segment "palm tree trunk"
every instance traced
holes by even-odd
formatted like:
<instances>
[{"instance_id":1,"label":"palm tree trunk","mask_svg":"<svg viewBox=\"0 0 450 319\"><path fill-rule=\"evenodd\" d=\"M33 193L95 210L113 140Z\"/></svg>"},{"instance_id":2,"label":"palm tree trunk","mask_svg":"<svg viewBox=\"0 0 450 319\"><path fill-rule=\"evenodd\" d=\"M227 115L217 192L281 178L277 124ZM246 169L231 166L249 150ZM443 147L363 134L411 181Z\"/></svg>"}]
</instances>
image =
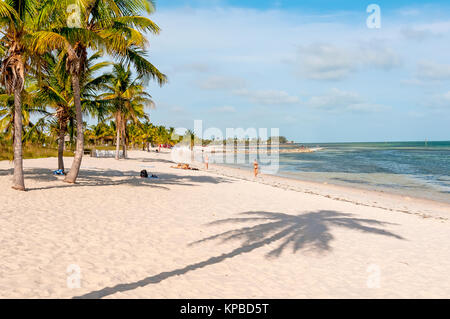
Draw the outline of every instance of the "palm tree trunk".
<instances>
[{"instance_id":1,"label":"palm tree trunk","mask_svg":"<svg viewBox=\"0 0 450 319\"><path fill-rule=\"evenodd\" d=\"M118 160L120 159L120 131L117 131L116 138L116 152L115 159Z\"/></svg>"},{"instance_id":2,"label":"palm tree trunk","mask_svg":"<svg viewBox=\"0 0 450 319\"><path fill-rule=\"evenodd\" d=\"M118 160L120 159L120 133L121 135L120 128L120 121L119 116L116 116L116 152L115 159Z\"/></svg>"},{"instance_id":3,"label":"palm tree trunk","mask_svg":"<svg viewBox=\"0 0 450 319\"><path fill-rule=\"evenodd\" d=\"M22 89L17 86L14 90L14 105L15 109L14 118L14 140L13 144L14 152L14 167L13 184L12 188L16 190L25 191L24 176L23 170L22 133L23 126L22 119Z\"/></svg>"},{"instance_id":4,"label":"palm tree trunk","mask_svg":"<svg viewBox=\"0 0 450 319\"><path fill-rule=\"evenodd\" d=\"M126 159L127 157L127 144L126 127L126 123L122 118L122 140L123 158Z\"/></svg>"},{"instance_id":5,"label":"palm tree trunk","mask_svg":"<svg viewBox=\"0 0 450 319\"><path fill-rule=\"evenodd\" d=\"M72 82L74 97L74 101L76 110L77 130L77 138L75 156L70 171L66 177L64 181L68 183L75 183L78 176L84 152L84 133L82 112L80 92L79 78L79 74L75 73L72 76Z\"/></svg>"},{"instance_id":6,"label":"palm tree trunk","mask_svg":"<svg viewBox=\"0 0 450 319\"><path fill-rule=\"evenodd\" d=\"M69 120L69 129L70 143L71 147L73 147L74 141L73 137L74 135L74 128L73 130L74 126L73 117L71 116Z\"/></svg>"},{"instance_id":7,"label":"palm tree trunk","mask_svg":"<svg viewBox=\"0 0 450 319\"><path fill-rule=\"evenodd\" d=\"M65 136L67 128L67 124L62 122L64 121L64 119L60 119L60 129L59 134L58 153L58 169L63 171L65 170L63 156L64 156Z\"/></svg>"}]
</instances>

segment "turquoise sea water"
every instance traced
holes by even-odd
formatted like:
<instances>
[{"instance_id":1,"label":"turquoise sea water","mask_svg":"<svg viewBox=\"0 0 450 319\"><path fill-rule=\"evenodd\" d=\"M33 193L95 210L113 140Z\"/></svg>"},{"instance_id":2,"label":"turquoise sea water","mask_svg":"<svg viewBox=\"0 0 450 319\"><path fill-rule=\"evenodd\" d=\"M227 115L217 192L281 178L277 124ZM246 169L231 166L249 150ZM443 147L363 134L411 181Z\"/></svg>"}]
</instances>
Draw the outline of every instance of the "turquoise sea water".
<instances>
[{"instance_id":1,"label":"turquoise sea water","mask_svg":"<svg viewBox=\"0 0 450 319\"><path fill-rule=\"evenodd\" d=\"M320 182L325 182L349 186L385 191L443 201L450 202L450 141L440 142L397 142L375 143L357 143L303 144L309 147L320 147L324 149L313 153L281 153L279 160L279 170L277 174L282 176Z\"/></svg>"}]
</instances>

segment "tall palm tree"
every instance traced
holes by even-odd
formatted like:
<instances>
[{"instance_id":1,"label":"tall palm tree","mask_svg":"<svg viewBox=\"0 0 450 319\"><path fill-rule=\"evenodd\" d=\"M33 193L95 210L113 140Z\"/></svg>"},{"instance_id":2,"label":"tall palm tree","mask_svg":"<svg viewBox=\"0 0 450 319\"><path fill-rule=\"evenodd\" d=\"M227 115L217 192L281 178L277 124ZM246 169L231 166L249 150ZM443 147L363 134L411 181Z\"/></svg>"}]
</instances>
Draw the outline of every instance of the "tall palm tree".
<instances>
[{"instance_id":1,"label":"tall palm tree","mask_svg":"<svg viewBox=\"0 0 450 319\"><path fill-rule=\"evenodd\" d=\"M104 101L110 103L110 112L116 123L116 160L119 159L120 143L122 139L123 153L125 159L126 157L127 145L128 141L127 132L127 122L131 120L138 124L139 119L148 119L144 110L146 106L153 106L153 102L150 95L144 91L144 87L143 80L138 77L134 79L129 65L126 69L122 64L115 64L113 68L112 77L109 84L105 84L106 92L99 97Z\"/></svg>"},{"instance_id":2,"label":"tall palm tree","mask_svg":"<svg viewBox=\"0 0 450 319\"><path fill-rule=\"evenodd\" d=\"M75 111L71 77L66 71L63 63L67 57L62 54L49 53L45 55L43 59L45 63L42 64L39 73L37 86L38 90L36 97L35 104L44 104L55 110L54 116L58 119L58 169L65 170L63 157L65 142L65 137L68 131L68 125L70 120L74 121L76 117L76 111ZM81 102L84 111L94 113L96 111L96 92L101 89L103 84L111 78L107 73L96 77L94 73L111 64L107 62L94 63L102 56L101 52L97 52L89 57L86 62L87 67L80 80L80 89Z\"/></svg>"},{"instance_id":3,"label":"tall palm tree","mask_svg":"<svg viewBox=\"0 0 450 319\"><path fill-rule=\"evenodd\" d=\"M190 150L193 151L195 144L195 139L196 137L194 131L190 130L187 130L185 134L186 137L189 142Z\"/></svg>"},{"instance_id":4,"label":"tall palm tree","mask_svg":"<svg viewBox=\"0 0 450 319\"><path fill-rule=\"evenodd\" d=\"M159 141L158 134L159 127L155 127L151 122L147 120L139 125L134 125L134 129L132 133L133 142L142 144L142 150L150 151L150 146L152 146Z\"/></svg>"},{"instance_id":5,"label":"tall palm tree","mask_svg":"<svg viewBox=\"0 0 450 319\"><path fill-rule=\"evenodd\" d=\"M94 125L89 128L91 129L86 130L86 136L89 141L95 145L101 145L109 141L113 141L115 128L112 124L110 125L104 122L100 122L96 125Z\"/></svg>"},{"instance_id":6,"label":"tall palm tree","mask_svg":"<svg viewBox=\"0 0 450 319\"><path fill-rule=\"evenodd\" d=\"M85 70L88 49L98 50L103 47L109 55L133 62L138 73L150 77L156 78L161 85L166 81L166 77L161 73L149 62L144 58L147 41L143 32L148 31L158 35L160 29L154 22L147 18L142 16L143 13L151 14L154 10L153 2L146 0L90 0L76 1L79 11L78 22L68 27L67 23L72 14L66 11L69 5L73 5L73 0L47 0L41 10L39 20L45 30L37 33L34 41L36 49L43 51L50 49L58 49L67 53L66 68L71 76L77 122L77 143L75 155L71 170L64 180L69 183L75 183L79 172L84 151L84 140L80 86L80 78Z\"/></svg>"},{"instance_id":7,"label":"tall palm tree","mask_svg":"<svg viewBox=\"0 0 450 319\"><path fill-rule=\"evenodd\" d=\"M33 54L31 47L28 44L28 38L32 34L34 22L33 19L36 14L36 5L34 0L6 0L0 2L0 28L3 36L0 40L0 50L4 53L1 62L0 73L1 77L1 81L5 88L7 94L12 94L14 98L14 166L13 189L24 191L25 187L23 171L22 132L23 127L22 120L22 95L25 83L25 76L29 59Z\"/></svg>"}]
</instances>

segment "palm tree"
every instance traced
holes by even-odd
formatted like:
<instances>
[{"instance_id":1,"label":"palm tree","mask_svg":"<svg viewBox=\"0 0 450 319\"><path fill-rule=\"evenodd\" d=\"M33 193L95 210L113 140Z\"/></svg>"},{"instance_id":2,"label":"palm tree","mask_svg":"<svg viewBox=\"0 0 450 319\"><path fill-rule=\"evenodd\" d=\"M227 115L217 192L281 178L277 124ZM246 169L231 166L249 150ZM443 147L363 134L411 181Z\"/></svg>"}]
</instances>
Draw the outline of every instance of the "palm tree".
<instances>
[{"instance_id":1,"label":"palm tree","mask_svg":"<svg viewBox=\"0 0 450 319\"><path fill-rule=\"evenodd\" d=\"M176 141L176 140L173 139L177 136L175 136L175 128L173 127L169 127L168 132L169 139L169 143L171 146L175 145Z\"/></svg>"},{"instance_id":2,"label":"palm tree","mask_svg":"<svg viewBox=\"0 0 450 319\"><path fill-rule=\"evenodd\" d=\"M84 151L84 140L81 99L80 79L86 68L87 53L88 49L98 50L103 47L109 55L133 62L138 73L143 76L156 78L161 86L166 81L166 77L144 58L147 41L142 32L148 31L155 34L159 34L159 27L151 20L140 15L145 12L150 14L155 10L151 1L143 0L86 0L77 2L80 13L77 24L68 27L67 22L70 17L66 10L69 5L73 5L73 0L47 0L41 10L39 20L45 30L36 33L34 44L36 48L41 51L56 49L63 51L67 54L66 69L71 75L77 123L77 143L75 157L70 171L65 180L69 183L75 183L78 175Z\"/></svg>"},{"instance_id":3,"label":"palm tree","mask_svg":"<svg viewBox=\"0 0 450 319\"><path fill-rule=\"evenodd\" d=\"M111 125L109 125L103 122L99 122L98 124L94 126L94 125L87 129L85 133L86 139L90 142L95 145L102 145L106 143L104 142L112 141L114 138L115 132L114 134L115 128L114 123L111 123Z\"/></svg>"},{"instance_id":4,"label":"palm tree","mask_svg":"<svg viewBox=\"0 0 450 319\"><path fill-rule=\"evenodd\" d=\"M126 69L122 64L115 64L113 69L112 76L110 83L105 85L106 92L99 97L104 101L110 104L110 112L116 123L116 161L119 157L120 143L122 139L123 153L125 159L128 141L127 132L127 124L130 119L136 123L141 119L149 119L144 111L145 107L154 105L150 95L144 91L143 80L138 77L133 80L130 66Z\"/></svg>"},{"instance_id":5,"label":"palm tree","mask_svg":"<svg viewBox=\"0 0 450 319\"><path fill-rule=\"evenodd\" d=\"M66 71L63 63L66 57L60 54L50 53L44 56L44 63L38 72L38 92L34 103L47 105L55 110L54 116L58 119L58 169L65 171L63 157L65 142L65 137L68 131L68 125L71 119L74 122L76 115L74 104L73 92L71 84L71 76ZM87 67L80 80L81 84L81 89L80 94L82 99L81 102L84 110L93 113L98 111L96 107L97 100L96 93L110 77L106 74L96 77L95 78L94 73L109 65L109 62L94 63L102 56L101 52L97 52L87 59L86 63Z\"/></svg>"},{"instance_id":6,"label":"palm tree","mask_svg":"<svg viewBox=\"0 0 450 319\"><path fill-rule=\"evenodd\" d=\"M1 51L4 53L1 62L0 73L1 77L1 81L5 88L7 94L12 94L14 98L14 166L13 189L24 191L25 187L23 171L22 132L23 127L22 120L22 94L24 89L26 69L30 58L33 54L31 51L31 46L27 45L28 39L32 33L33 27L33 18L36 14L35 0L6 0L0 2L0 28L3 35L0 41Z\"/></svg>"},{"instance_id":7,"label":"palm tree","mask_svg":"<svg viewBox=\"0 0 450 319\"><path fill-rule=\"evenodd\" d=\"M65 143L65 138L68 127L69 120L74 117L74 111L72 107L73 101L70 77L65 71L61 69L57 56L54 54L47 54L45 57L45 66L41 72L37 86L37 90L38 90L35 103L41 103L46 105L55 110L54 116L57 120L58 148L58 169L64 170L64 166L63 155Z\"/></svg>"},{"instance_id":8,"label":"palm tree","mask_svg":"<svg viewBox=\"0 0 450 319\"><path fill-rule=\"evenodd\" d=\"M196 139L195 133L191 130L187 130L185 134L185 135L189 142L190 146L190 150L193 151L195 143L195 137Z\"/></svg>"}]
</instances>

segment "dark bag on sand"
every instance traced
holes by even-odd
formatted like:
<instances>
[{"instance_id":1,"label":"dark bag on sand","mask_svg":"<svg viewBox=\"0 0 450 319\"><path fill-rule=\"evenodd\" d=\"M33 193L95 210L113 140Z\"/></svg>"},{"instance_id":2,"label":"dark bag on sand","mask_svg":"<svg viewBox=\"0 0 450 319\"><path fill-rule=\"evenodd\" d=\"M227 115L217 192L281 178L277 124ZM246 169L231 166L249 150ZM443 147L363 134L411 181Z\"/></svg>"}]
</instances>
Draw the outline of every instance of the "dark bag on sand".
<instances>
[{"instance_id":1,"label":"dark bag on sand","mask_svg":"<svg viewBox=\"0 0 450 319\"><path fill-rule=\"evenodd\" d=\"M146 170L142 170L140 173L140 177L143 178L148 178L148 172Z\"/></svg>"}]
</instances>

